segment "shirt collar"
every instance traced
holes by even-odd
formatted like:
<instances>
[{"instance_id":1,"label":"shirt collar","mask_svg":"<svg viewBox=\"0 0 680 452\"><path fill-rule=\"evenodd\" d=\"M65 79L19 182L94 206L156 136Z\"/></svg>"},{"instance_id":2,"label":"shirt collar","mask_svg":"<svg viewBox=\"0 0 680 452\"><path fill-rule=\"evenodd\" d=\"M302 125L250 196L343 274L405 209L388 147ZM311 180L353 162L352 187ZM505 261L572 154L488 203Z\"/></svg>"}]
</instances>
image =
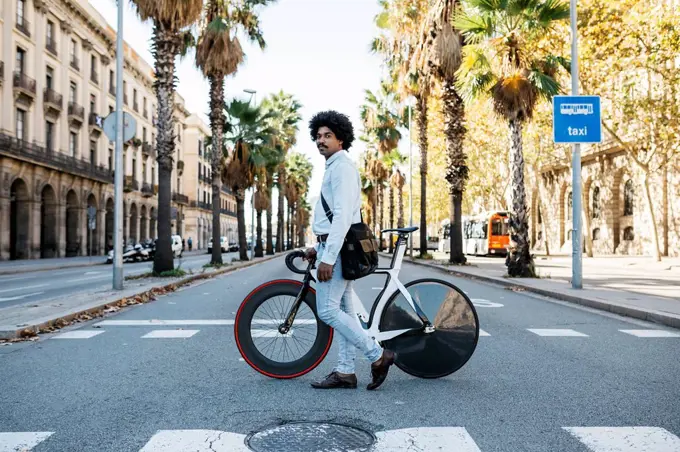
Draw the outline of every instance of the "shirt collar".
<instances>
[{"instance_id":1,"label":"shirt collar","mask_svg":"<svg viewBox=\"0 0 680 452\"><path fill-rule=\"evenodd\" d=\"M340 150L342 151L339 151L334 154L328 159L326 161L325 167L327 168L335 161L342 157L342 153L343 154L347 151L343 150Z\"/></svg>"}]
</instances>

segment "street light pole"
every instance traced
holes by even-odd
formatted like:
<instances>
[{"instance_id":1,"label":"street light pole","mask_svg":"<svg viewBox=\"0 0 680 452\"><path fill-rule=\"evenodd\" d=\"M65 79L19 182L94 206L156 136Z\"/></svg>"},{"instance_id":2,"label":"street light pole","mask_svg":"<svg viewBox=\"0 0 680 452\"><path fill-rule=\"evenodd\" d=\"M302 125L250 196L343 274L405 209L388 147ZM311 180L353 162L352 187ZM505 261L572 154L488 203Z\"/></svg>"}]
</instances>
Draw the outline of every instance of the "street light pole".
<instances>
[{"instance_id":1,"label":"street light pole","mask_svg":"<svg viewBox=\"0 0 680 452\"><path fill-rule=\"evenodd\" d=\"M577 289L582 289L582 247L581 214L582 208L581 185L581 166L580 143L573 144L572 163L572 200L573 212L572 216L573 220L572 235L572 288ZM570 0L571 29L572 35L571 64L572 95L577 96L579 92L578 46L576 0Z\"/></svg>"},{"instance_id":2,"label":"street light pole","mask_svg":"<svg viewBox=\"0 0 680 452\"><path fill-rule=\"evenodd\" d=\"M252 189L251 202L251 241L250 260L252 261L254 257L255 242L254 229L255 216L254 205L255 188L253 185ZM251 94L254 102L257 107L256 100L256 90L248 89L244 89L244 92Z\"/></svg>"},{"instance_id":3,"label":"street light pole","mask_svg":"<svg viewBox=\"0 0 680 452\"><path fill-rule=\"evenodd\" d=\"M123 192L122 188L123 182L123 157L122 153L123 141L123 107L122 103L123 93L123 30L124 0L118 0L118 9L116 43L116 128L114 176L114 251L113 274L113 290L123 290L123 267L122 263L123 245L122 241L123 235Z\"/></svg>"}]
</instances>

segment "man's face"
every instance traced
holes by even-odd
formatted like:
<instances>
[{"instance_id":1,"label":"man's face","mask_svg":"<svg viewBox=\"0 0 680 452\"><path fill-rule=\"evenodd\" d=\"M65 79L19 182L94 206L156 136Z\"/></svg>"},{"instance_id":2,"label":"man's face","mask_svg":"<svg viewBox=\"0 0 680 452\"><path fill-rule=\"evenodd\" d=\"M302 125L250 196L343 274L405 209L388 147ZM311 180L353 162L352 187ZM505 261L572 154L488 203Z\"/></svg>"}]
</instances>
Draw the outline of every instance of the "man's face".
<instances>
[{"instance_id":1,"label":"man's face","mask_svg":"<svg viewBox=\"0 0 680 452\"><path fill-rule=\"evenodd\" d=\"M318 129L316 137L316 143L317 147L322 155L327 159L336 152L342 150L342 141L339 141L335 135L328 127L323 126Z\"/></svg>"}]
</instances>

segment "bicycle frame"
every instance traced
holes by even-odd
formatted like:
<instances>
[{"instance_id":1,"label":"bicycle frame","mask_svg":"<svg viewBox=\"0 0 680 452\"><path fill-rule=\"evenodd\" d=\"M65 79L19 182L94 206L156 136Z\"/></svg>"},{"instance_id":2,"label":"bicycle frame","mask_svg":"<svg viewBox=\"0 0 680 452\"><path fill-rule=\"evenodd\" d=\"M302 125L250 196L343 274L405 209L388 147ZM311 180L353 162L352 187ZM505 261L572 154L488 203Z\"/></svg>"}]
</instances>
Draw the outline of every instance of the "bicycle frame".
<instances>
[{"instance_id":1,"label":"bicycle frame","mask_svg":"<svg viewBox=\"0 0 680 452\"><path fill-rule=\"evenodd\" d=\"M383 274L388 275L387 284L374 301L370 315L367 311L356 292L352 290L355 318L359 325L374 339L379 342L385 341L410 331L424 329L427 334L434 331L433 326L417 302L414 301L406 288L398 279L406 249L407 234L400 233L396 245L390 268L377 268L373 274ZM383 332L379 330L379 322L386 305L392 294L398 290L423 322L423 327L394 330ZM286 334L292 325L298 309L307 292L311 280L317 281L317 270L311 261L303 282L303 286L285 321L279 328L280 334Z\"/></svg>"}]
</instances>

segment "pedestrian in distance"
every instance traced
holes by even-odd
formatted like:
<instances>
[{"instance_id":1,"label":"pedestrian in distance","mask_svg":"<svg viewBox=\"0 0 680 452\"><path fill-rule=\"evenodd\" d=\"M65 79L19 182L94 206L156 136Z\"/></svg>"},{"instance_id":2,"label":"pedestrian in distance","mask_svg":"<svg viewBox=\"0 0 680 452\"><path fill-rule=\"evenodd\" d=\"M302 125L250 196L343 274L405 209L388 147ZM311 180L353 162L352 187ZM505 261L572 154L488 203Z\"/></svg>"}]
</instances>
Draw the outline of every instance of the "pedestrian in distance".
<instances>
[{"instance_id":1,"label":"pedestrian in distance","mask_svg":"<svg viewBox=\"0 0 680 452\"><path fill-rule=\"evenodd\" d=\"M347 154L355 138L352 123L346 115L333 111L325 111L316 114L309 122L310 136L326 161L319 202L315 206L312 230L317 239L316 245L306 251L305 260L316 259L317 265L316 306L319 319L335 330L339 347L338 364L334 371L322 380L312 383L312 387L320 389L341 388L357 388L354 359L358 348L371 363L372 380L367 386L368 391L377 389L386 379L390 367L395 361L395 352L381 348L353 318L353 282L343 278L340 252L346 235L351 225L361 221L360 210L361 206L360 175L354 163Z\"/></svg>"}]
</instances>

